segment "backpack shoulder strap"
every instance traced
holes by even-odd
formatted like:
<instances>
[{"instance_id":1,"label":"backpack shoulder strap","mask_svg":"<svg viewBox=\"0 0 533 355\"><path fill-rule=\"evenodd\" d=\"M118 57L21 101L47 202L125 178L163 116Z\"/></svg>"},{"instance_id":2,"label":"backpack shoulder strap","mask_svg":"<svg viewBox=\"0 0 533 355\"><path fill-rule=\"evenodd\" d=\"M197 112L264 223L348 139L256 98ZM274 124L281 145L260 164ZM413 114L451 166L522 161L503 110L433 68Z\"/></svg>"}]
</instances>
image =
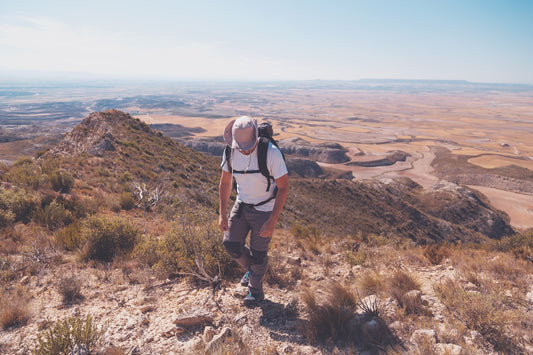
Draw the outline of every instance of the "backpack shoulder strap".
<instances>
[{"instance_id":1,"label":"backpack shoulder strap","mask_svg":"<svg viewBox=\"0 0 533 355\"><path fill-rule=\"evenodd\" d=\"M266 191L270 191L271 179L274 180L274 179L270 174L267 164L267 160L268 146L271 140L265 137L260 137L259 140L257 150L258 148L258 164L259 170L267 179L267 187Z\"/></svg>"},{"instance_id":2,"label":"backpack shoulder strap","mask_svg":"<svg viewBox=\"0 0 533 355\"><path fill-rule=\"evenodd\" d=\"M222 164L222 167L226 162L229 172L232 173L231 158L231 152L232 150L230 146L228 145L226 145L224 149L224 159L225 159Z\"/></svg>"}]
</instances>

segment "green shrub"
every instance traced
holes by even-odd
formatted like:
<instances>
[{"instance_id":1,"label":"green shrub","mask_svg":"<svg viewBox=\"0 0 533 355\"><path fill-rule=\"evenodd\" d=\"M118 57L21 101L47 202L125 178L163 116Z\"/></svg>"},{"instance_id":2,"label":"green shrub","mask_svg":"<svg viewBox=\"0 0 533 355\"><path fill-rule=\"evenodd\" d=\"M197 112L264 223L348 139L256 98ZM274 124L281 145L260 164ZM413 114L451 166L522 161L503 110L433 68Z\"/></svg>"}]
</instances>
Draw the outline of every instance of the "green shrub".
<instances>
[{"instance_id":1,"label":"green shrub","mask_svg":"<svg viewBox=\"0 0 533 355\"><path fill-rule=\"evenodd\" d=\"M13 166L9 168L6 174L6 180L11 183L20 187L25 187L36 190L47 182L47 177L43 175L41 169L38 165L34 164L32 160L23 158L22 160L15 162Z\"/></svg>"},{"instance_id":2,"label":"green shrub","mask_svg":"<svg viewBox=\"0 0 533 355\"><path fill-rule=\"evenodd\" d=\"M197 261L202 264L206 273L212 277L214 277L219 274L220 269L220 276L234 276L236 265L234 261L228 254L223 246L222 241L218 227L214 218L210 218L206 214L198 213L199 214L182 216L179 220L172 225L169 232L159 242L160 259L155 266L168 275L175 274L188 274L199 271Z\"/></svg>"},{"instance_id":3,"label":"green shrub","mask_svg":"<svg viewBox=\"0 0 533 355\"><path fill-rule=\"evenodd\" d=\"M363 265L367 260L367 254L365 249L363 248L359 248L358 250L348 249L344 250L343 254L346 261L348 263L352 266L359 265Z\"/></svg>"},{"instance_id":4,"label":"green shrub","mask_svg":"<svg viewBox=\"0 0 533 355\"><path fill-rule=\"evenodd\" d=\"M151 267L161 262L162 258L162 254L166 251L163 250L163 242L155 236L149 235L143 235L139 240L134 249L134 256L138 261Z\"/></svg>"},{"instance_id":5,"label":"green shrub","mask_svg":"<svg viewBox=\"0 0 533 355\"><path fill-rule=\"evenodd\" d=\"M120 177L120 181L123 183L127 183L133 180L133 175L129 172L124 172Z\"/></svg>"},{"instance_id":6,"label":"green shrub","mask_svg":"<svg viewBox=\"0 0 533 355\"><path fill-rule=\"evenodd\" d=\"M0 186L0 215L4 215L0 218L8 222L14 222L21 221L25 223L29 222L35 210L38 209L41 202L39 197L34 192L30 193L23 189L6 189Z\"/></svg>"},{"instance_id":7,"label":"green shrub","mask_svg":"<svg viewBox=\"0 0 533 355\"><path fill-rule=\"evenodd\" d=\"M63 228L58 230L54 233L54 237L57 245L67 250L72 251L78 250L82 246L83 240L81 234L81 228L79 224L75 223L67 226Z\"/></svg>"},{"instance_id":8,"label":"green shrub","mask_svg":"<svg viewBox=\"0 0 533 355\"><path fill-rule=\"evenodd\" d=\"M125 219L120 217L111 217L100 215L95 215L87 219L84 224L82 231L82 237L85 244L83 250L82 256L87 259L95 259L109 261L117 255L122 255L127 254L132 251L140 234L140 230Z\"/></svg>"},{"instance_id":9,"label":"green shrub","mask_svg":"<svg viewBox=\"0 0 533 355\"><path fill-rule=\"evenodd\" d=\"M45 330L38 334L35 346L34 353L40 355L57 355L62 354L66 355L70 354L75 348L80 347L88 354L97 346L104 332L94 322L90 315L84 318L78 317L73 317L63 320L58 321L50 328Z\"/></svg>"},{"instance_id":10,"label":"green shrub","mask_svg":"<svg viewBox=\"0 0 533 355\"><path fill-rule=\"evenodd\" d=\"M533 229L530 229L522 233L518 233L514 235L504 237L499 240L492 241L491 249L503 252L511 252L516 256L524 258L529 257L533 257Z\"/></svg>"},{"instance_id":11,"label":"green shrub","mask_svg":"<svg viewBox=\"0 0 533 355\"><path fill-rule=\"evenodd\" d=\"M63 204L60 204L55 200L43 208L37 209L34 213L34 221L39 224L46 227L52 231L62 227L71 223L73 219L72 213L65 208Z\"/></svg>"},{"instance_id":12,"label":"green shrub","mask_svg":"<svg viewBox=\"0 0 533 355\"><path fill-rule=\"evenodd\" d=\"M63 193L69 193L74 184L74 177L70 173L61 171L57 171L49 175L49 179L52 185L53 190Z\"/></svg>"}]
</instances>

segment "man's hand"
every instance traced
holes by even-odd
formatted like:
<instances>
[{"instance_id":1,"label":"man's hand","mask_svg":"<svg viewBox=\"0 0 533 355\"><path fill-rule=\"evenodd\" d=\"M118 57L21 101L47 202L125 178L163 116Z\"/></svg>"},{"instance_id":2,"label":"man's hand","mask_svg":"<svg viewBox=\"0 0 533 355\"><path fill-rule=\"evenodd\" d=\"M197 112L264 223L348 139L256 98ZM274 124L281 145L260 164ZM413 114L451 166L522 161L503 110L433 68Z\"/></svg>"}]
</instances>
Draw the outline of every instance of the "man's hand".
<instances>
[{"instance_id":1,"label":"man's hand","mask_svg":"<svg viewBox=\"0 0 533 355\"><path fill-rule=\"evenodd\" d=\"M260 236L266 238L272 237L275 228L276 222L269 218L263 225L260 232Z\"/></svg>"},{"instance_id":2,"label":"man's hand","mask_svg":"<svg viewBox=\"0 0 533 355\"><path fill-rule=\"evenodd\" d=\"M220 215L219 218L219 222L218 222L220 230L223 232L227 231L229 227L228 223L228 219L226 215Z\"/></svg>"}]
</instances>

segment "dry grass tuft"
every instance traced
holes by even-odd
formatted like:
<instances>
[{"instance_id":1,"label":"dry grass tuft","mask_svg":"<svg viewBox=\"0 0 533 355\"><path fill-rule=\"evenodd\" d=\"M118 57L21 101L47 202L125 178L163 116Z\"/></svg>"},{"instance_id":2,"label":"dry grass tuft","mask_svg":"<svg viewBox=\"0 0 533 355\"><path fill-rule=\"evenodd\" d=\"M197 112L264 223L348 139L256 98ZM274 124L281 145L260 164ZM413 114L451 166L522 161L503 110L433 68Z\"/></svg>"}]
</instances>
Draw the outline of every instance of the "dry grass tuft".
<instances>
[{"instance_id":1,"label":"dry grass tuft","mask_svg":"<svg viewBox=\"0 0 533 355\"><path fill-rule=\"evenodd\" d=\"M358 281L358 289L361 291L362 295L378 294L384 287L384 281L382 276L379 272L373 271L366 271Z\"/></svg>"},{"instance_id":2,"label":"dry grass tuft","mask_svg":"<svg viewBox=\"0 0 533 355\"><path fill-rule=\"evenodd\" d=\"M399 270L386 280L385 284L390 295L399 303L400 307L404 307L404 295L408 292L414 290L420 290L420 286L419 282L405 271Z\"/></svg>"},{"instance_id":3,"label":"dry grass tuft","mask_svg":"<svg viewBox=\"0 0 533 355\"><path fill-rule=\"evenodd\" d=\"M321 253L322 241L322 235L320 230L317 226L313 225L309 226L304 226L297 223L292 225L290 231L291 233L297 241L297 245L303 249L311 251L313 254L318 255Z\"/></svg>"},{"instance_id":4,"label":"dry grass tuft","mask_svg":"<svg viewBox=\"0 0 533 355\"><path fill-rule=\"evenodd\" d=\"M424 249L424 251L423 255L434 265L438 265L442 263L442 261L450 256L450 251L448 248L441 246L437 244L432 244Z\"/></svg>"},{"instance_id":5,"label":"dry grass tuft","mask_svg":"<svg viewBox=\"0 0 533 355\"><path fill-rule=\"evenodd\" d=\"M290 263L287 257L274 248L269 254L269 263L265 280L272 285L276 285L281 288L292 288L302 276L302 269L297 259Z\"/></svg>"},{"instance_id":6,"label":"dry grass tuft","mask_svg":"<svg viewBox=\"0 0 533 355\"><path fill-rule=\"evenodd\" d=\"M0 303L0 328L5 330L20 327L26 325L30 317L30 313L26 291L19 287L13 294L2 292Z\"/></svg>"},{"instance_id":7,"label":"dry grass tuft","mask_svg":"<svg viewBox=\"0 0 533 355\"><path fill-rule=\"evenodd\" d=\"M81 293L81 282L75 275L70 277L64 277L60 279L57 287L59 292L62 297L63 304L73 304L83 300L84 297Z\"/></svg>"},{"instance_id":8,"label":"dry grass tuft","mask_svg":"<svg viewBox=\"0 0 533 355\"><path fill-rule=\"evenodd\" d=\"M306 335L309 340L314 341L322 341L327 339L336 340L347 339L351 333L350 326L350 322L357 307L357 301L355 296L340 284L334 283L330 283L328 292L323 303L319 303L317 299L315 290L308 289L304 291L302 297L309 316L309 321L306 328Z\"/></svg>"}]
</instances>

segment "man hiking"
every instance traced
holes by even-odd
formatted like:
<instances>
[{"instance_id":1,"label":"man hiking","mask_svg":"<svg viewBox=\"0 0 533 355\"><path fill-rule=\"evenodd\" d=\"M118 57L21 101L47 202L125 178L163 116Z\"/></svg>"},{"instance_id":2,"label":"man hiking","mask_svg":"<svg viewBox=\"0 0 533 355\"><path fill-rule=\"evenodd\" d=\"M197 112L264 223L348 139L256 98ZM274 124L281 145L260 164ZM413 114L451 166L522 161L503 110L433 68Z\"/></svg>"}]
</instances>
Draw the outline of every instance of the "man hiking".
<instances>
[{"instance_id":1,"label":"man hiking","mask_svg":"<svg viewBox=\"0 0 533 355\"><path fill-rule=\"evenodd\" d=\"M264 137L259 131L257 121L247 116L242 116L227 125L224 132L224 139L228 145L225 150L222 163L222 173L219 186L219 227L224 234L223 243L228 253L247 271L241 280L241 285L249 287L249 294L243 299L244 305L254 305L264 299L263 284L263 279L267 269L268 258L267 254L269 245L276 224L286 200L289 188L287 168L282 153L274 142L271 136L272 132ZM235 178L237 191L237 197L228 219L227 208L233 184L233 178ZM245 246L245 239L251 230L249 247Z\"/></svg>"}]
</instances>

